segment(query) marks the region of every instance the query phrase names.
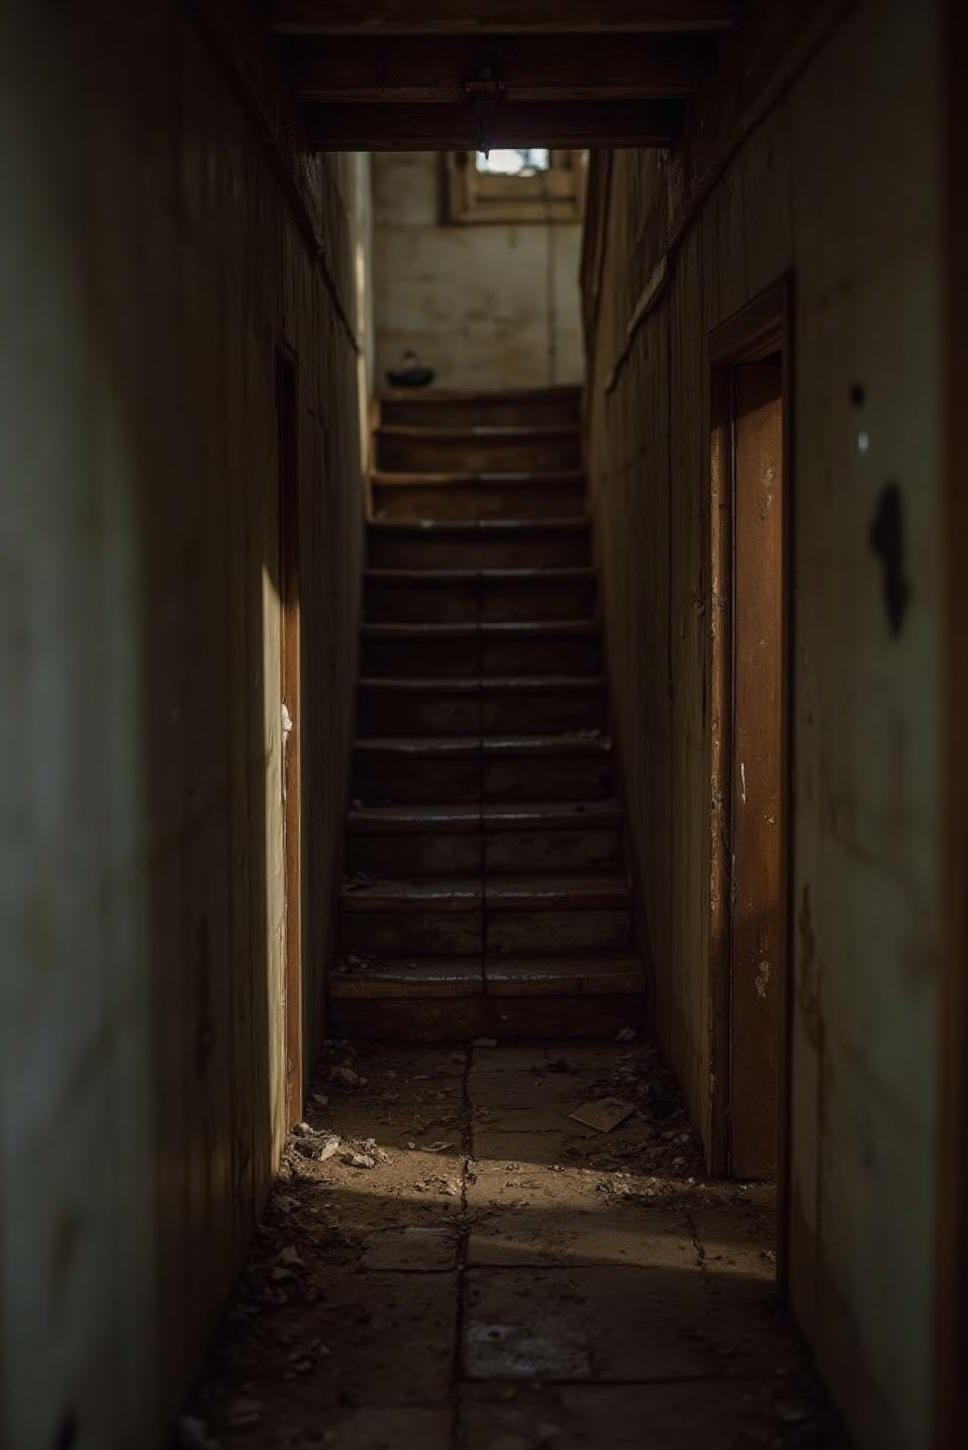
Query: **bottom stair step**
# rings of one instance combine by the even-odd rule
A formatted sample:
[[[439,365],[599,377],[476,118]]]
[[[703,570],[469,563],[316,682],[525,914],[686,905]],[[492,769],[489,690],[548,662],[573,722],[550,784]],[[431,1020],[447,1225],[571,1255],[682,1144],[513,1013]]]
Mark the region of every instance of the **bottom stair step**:
[[[475,996],[436,997],[430,995],[406,998],[333,996],[329,1005],[328,1026],[333,1035],[358,1040],[384,1040],[429,1043],[465,1043],[484,1036],[500,1041],[552,1038],[606,1039],[629,1027],[641,1028],[647,1019],[643,994],[589,992],[575,995]]]
[[[408,1000],[429,997],[509,996],[634,995],[644,990],[644,972],[640,959],[632,954],[566,954],[554,956],[512,957],[480,956],[380,958],[349,952],[341,955],[330,983],[330,996],[339,999],[387,999]]]

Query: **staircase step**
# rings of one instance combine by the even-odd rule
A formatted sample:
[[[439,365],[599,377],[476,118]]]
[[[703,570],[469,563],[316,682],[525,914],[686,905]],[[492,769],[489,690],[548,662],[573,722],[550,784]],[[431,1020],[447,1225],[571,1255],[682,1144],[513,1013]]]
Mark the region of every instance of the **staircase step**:
[[[457,803],[479,801],[481,792],[480,736],[362,738],[355,742],[354,794],[362,802],[380,802],[407,804],[445,799]]]
[[[483,680],[481,686],[481,732],[488,734],[515,732],[601,728],[605,722],[605,679],[601,676],[548,676],[493,677]]]
[[[485,871],[491,873],[550,871],[573,872],[621,868],[623,857],[622,812],[615,801],[510,804],[485,803],[482,807],[482,825],[484,832],[483,858]]]
[[[640,958],[628,953],[520,957],[456,957],[384,959],[344,958],[333,977],[331,995],[340,999],[418,999],[428,997],[530,996],[612,995],[642,992],[645,984],[644,971]]]
[[[483,763],[481,789],[484,800],[513,801],[598,799],[611,793],[613,779],[611,743],[607,735],[597,729],[545,734],[525,734],[485,737],[482,742]]]
[[[577,471],[502,473],[394,473],[377,471],[370,476],[370,496],[374,519],[428,520],[497,519],[502,518],[535,519],[585,515],[586,485],[584,475]]]
[[[645,1020],[645,997],[639,988],[630,993],[586,992],[563,995],[484,995],[443,997],[402,995],[392,998],[378,996],[349,999],[334,991],[329,1020],[334,1035],[359,1040],[466,1044],[483,1035],[502,1041],[538,1039],[611,1039],[622,1029],[641,1026]]]
[[[630,889],[623,873],[589,873],[522,876],[518,875],[488,876],[484,891],[485,907],[490,912],[551,912],[566,908],[577,910],[620,909],[630,906]]]
[[[590,527],[588,519],[580,515],[562,518],[537,520],[507,518],[486,520],[425,520],[421,521],[375,520],[368,525],[368,564],[375,568],[507,568],[588,565],[590,554]]]
[[[557,568],[484,571],[481,576],[480,599],[480,618],[486,622],[528,622],[549,620],[586,619],[595,615],[596,571],[591,567],[574,566]]]
[[[461,569],[368,569],[365,574],[364,614],[368,622],[526,622],[589,618],[593,616],[597,574],[591,566],[566,566],[542,569],[532,568],[483,570]]]
[[[340,944],[343,952],[375,957],[446,956],[481,954],[483,934],[483,885],[480,876],[468,877],[443,877],[370,880],[345,884],[340,896],[341,913]]]
[[[531,877],[524,875],[488,876],[485,887],[485,952],[505,956],[592,952],[627,952],[631,946],[631,899],[624,876],[601,874]]]
[[[355,957],[350,954],[349,960],[344,956],[331,981],[331,996],[338,999],[368,999],[391,998],[419,999],[427,997],[480,997],[484,990],[482,962],[480,956],[379,959]]]
[[[358,720],[365,735],[398,734],[435,735],[537,731],[602,727],[605,713],[605,680],[600,676],[537,676],[478,678],[397,677],[360,678]]]
[[[630,953],[539,956],[486,956],[484,960],[484,980],[486,993],[491,996],[537,996],[548,997],[591,994],[604,995],[641,993],[645,988],[644,966],[639,958]]]
[[[615,801],[579,802],[521,804],[416,804],[355,807],[348,816],[347,869],[356,873],[427,875],[482,872],[582,871],[620,867],[622,860],[621,810]]]
[[[375,464],[380,471],[439,471],[528,472],[543,470],[577,470],[580,466],[580,431],[576,423],[556,423],[531,426],[426,426],[398,424],[381,425],[374,431]]]
[[[501,736],[375,737],[358,739],[355,745],[354,795],[363,803],[407,804],[448,800],[457,804],[481,800],[514,801],[595,800],[609,795],[612,784],[611,744],[607,736],[594,730],[567,733]]]
[[[516,623],[459,624],[442,622],[364,624],[362,631],[362,672],[368,676],[387,676],[411,674],[446,676],[529,674],[543,672],[567,675],[596,674],[601,666],[601,630],[597,621],[589,619]]]
[[[553,385],[529,390],[498,390],[489,392],[435,389],[382,389],[379,394],[381,419],[384,423],[428,426],[509,426],[557,423],[578,423],[581,411],[581,388],[569,385]]]

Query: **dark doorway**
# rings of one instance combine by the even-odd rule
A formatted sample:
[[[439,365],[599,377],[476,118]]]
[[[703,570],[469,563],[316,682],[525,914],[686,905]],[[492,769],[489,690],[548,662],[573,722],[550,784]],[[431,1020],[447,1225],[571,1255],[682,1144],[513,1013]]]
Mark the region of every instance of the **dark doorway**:
[[[758,299],[711,335],[711,500],[710,559],[713,600],[711,632],[711,797],[713,801],[710,933],[713,1005],[713,1071],[716,1084],[712,1153],[714,1170],[740,1179],[779,1179],[782,1206],[786,1155],[786,1031],[788,907],[788,563],[789,472],[787,290],[783,284]]]
[[[302,1098],[302,961],[301,938],[302,900],[301,830],[300,595],[298,453],[298,372],[294,356],[281,346],[276,352],[276,375],[278,506],[281,713],[282,719],[282,773],[284,857],[284,948],[286,1004],[286,1110],[288,1127],[300,1117]]]

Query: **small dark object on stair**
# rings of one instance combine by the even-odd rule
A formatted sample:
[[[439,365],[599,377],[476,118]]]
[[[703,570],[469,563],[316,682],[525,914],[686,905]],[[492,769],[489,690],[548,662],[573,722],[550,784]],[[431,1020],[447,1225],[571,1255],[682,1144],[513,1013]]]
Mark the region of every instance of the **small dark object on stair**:
[[[424,366],[420,362],[416,354],[408,351],[403,354],[403,366],[398,370],[388,370],[386,374],[387,382],[394,387],[421,387],[428,386],[433,382],[435,375],[434,370]]]

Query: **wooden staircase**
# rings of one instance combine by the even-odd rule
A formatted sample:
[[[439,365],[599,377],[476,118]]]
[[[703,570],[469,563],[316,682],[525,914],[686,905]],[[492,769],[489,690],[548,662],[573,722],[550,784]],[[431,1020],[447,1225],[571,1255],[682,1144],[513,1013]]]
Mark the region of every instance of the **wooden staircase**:
[[[353,787],[342,894],[340,954],[330,987],[333,1030],[351,1035],[450,1040],[471,1036],[606,1035],[643,1014],[643,972],[632,946],[631,901],[623,854],[622,811],[614,795],[601,641],[581,464],[579,390],[551,389],[490,394],[385,392],[381,398],[369,492],[368,550]]]

